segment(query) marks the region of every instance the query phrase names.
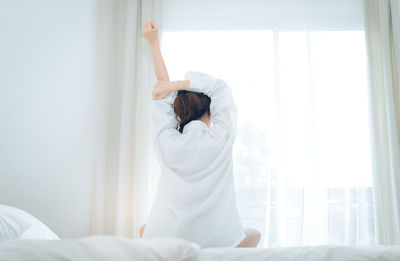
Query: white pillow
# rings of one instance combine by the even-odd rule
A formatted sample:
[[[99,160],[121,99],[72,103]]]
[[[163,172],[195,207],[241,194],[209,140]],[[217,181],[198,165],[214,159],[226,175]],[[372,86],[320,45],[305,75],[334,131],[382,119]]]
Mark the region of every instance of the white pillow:
[[[19,238],[31,225],[30,223],[21,218],[21,211],[15,208],[3,205],[0,205],[0,240],[15,239]]]
[[[0,205],[0,240],[17,239],[27,239],[50,240],[58,239],[60,238],[45,225],[37,219],[23,210],[8,206],[4,205]]]

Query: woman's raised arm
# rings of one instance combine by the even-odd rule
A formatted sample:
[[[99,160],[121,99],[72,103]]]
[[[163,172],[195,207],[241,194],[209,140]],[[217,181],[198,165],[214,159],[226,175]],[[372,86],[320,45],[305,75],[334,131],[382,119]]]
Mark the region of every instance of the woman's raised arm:
[[[163,60],[159,44],[158,37],[158,27],[153,21],[149,20],[144,25],[141,33],[144,38],[148,41],[151,50],[154,68],[156,75],[158,81],[169,81],[169,78],[167,70]]]
[[[153,136],[155,143],[159,151],[163,150],[166,146],[179,132],[176,130],[177,122],[173,108],[173,103],[176,93],[170,93],[170,89],[167,89],[167,85],[163,85],[159,91],[166,94],[160,99],[156,100],[155,97],[161,97],[153,90],[153,99],[151,103],[152,109],[152,113],[151,113],[154,125],[153,131]],[[158,82],[169,83],[169,78],[161,53],[158,40],[158,29],[154,22],[150,21],[147,21],[144,26],[142,31],[142,35],[149,43],[151,49],[154,67]]]

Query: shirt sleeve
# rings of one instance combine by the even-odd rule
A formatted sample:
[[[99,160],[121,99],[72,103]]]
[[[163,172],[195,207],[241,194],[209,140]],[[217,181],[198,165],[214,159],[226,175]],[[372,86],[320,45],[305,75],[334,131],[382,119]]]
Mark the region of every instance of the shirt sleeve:
[[[173,91],[163,98],[158,100],[151,100],[152,112],[152,119],[154,128],[153,129],[153,138],[156,143],[156,146],[162,147],[165,142],[161,141],[167,141],[179,134],[178,130],[176,128],[178,123],[176,119],[175,114],[173,107],[173,103],[175,98],[177,94],[177,91]]]
[[[228,141],[233,143],[236,135],[237,113],[237,108],[234,101],[231,88],[224,80],[215,78],[207,74],[193,71],[188,71],[185,75],[185,80],[190,80],[188,91],[191,91],[203,93],[211,98],[210,110],[213,124],[210,131],[217,136]]]

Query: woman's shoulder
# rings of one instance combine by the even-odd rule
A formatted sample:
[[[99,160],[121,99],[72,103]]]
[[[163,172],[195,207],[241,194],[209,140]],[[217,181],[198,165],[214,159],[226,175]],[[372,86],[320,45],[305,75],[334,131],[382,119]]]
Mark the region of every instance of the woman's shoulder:
[[[175,130],[174,135],[171,135],[160,137],[160,141],[162,142],[162,149],[166,151],[183,151],[188,152],[200,149],[204,149],[207,148],[217,150],[220,148],[222,143],[218,135],[215,135],[211,128],[208,127],[207,124],[199,120],[194,120],[185,125],[182,134]]]

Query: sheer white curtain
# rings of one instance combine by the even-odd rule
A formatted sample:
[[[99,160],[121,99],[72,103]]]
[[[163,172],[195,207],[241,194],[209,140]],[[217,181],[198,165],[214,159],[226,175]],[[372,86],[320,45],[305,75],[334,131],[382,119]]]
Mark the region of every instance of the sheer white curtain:
[[[96,73],[96,88],[98,92],[95,98],[96,103],[97,123],[95,134],[96,153],[94,164],[93,206],[92,215],[92,234],[112,234],[124,236],[137,236],[137,229],[144,223],[154,192],[156,176],[150,163],[152,157],[150,129],[151,128],[150,113],[151,87],[155,80],[155,75],[153,71],[150,51],[141,35],[141,28],[145,21],[149,19],[157,20],[157,6],[153,1],[131,0],[118,0],[114,1],[100,0],[97,3]]]
[[[234,1],[191,1],[163,0],[163,19],[164,29],[162,47],[168,69],[172,79],[182,79],[186,70],[200,70],[225,79],[232,87],[239,110],[238,134],[235,146],[235,175],[239,208],[244,225],[260,228],[264,246],[280,246],[313,245],[333,243],[342,244],[369,244],[374,242],[374,225],[368,109],[367,75],[362,2],[357,0],[345,1],[336,0]]]
[[[365,0],[365,17],[369,64],[370,86],[369,90],[371,107],[371,124],[373,144],[374,189],[375,201],[377,242],[383,244],[400,244],[400,4],[398,0]]]

